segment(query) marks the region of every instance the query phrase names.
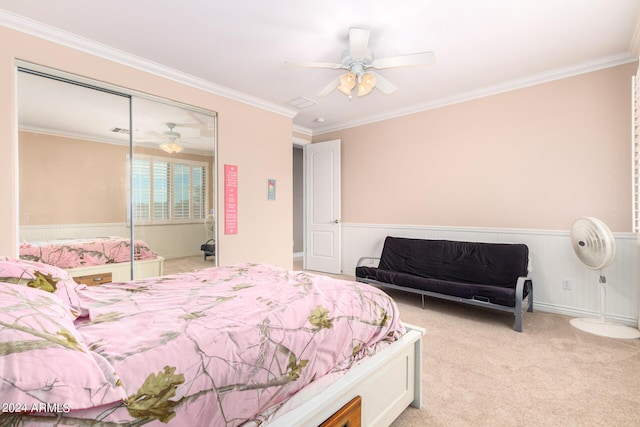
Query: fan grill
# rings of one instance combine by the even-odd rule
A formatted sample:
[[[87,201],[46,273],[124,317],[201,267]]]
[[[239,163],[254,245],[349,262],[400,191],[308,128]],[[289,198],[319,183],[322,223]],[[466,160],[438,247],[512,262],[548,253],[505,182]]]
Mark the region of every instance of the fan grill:
[[[615,256],[615,242],[611,233],[607,226],[598,219],[590,217],[584,217],[577,220],[574,224],[571,230],[571,239],[575,253],[580,260],[588,267],[594,269],[602,269],[608,266],[613,260]]]

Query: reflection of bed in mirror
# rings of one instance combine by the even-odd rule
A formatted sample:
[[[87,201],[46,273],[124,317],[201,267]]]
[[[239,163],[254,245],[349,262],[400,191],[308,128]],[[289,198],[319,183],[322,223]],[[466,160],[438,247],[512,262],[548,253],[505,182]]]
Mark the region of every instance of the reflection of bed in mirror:
[[[44,263],[66,269],[77,282],[89,285],[97,285],[110,282],[130,281],[132,269],[131,256],[133,251],[133,278],[138,279],[159,276],[163,274],[163,258],[159,256],[143,240],[134,240],[133,249],[129,238],[115,236],[108,237],[60,239],[33,241],[24,241],[20,246],[20,259]]]

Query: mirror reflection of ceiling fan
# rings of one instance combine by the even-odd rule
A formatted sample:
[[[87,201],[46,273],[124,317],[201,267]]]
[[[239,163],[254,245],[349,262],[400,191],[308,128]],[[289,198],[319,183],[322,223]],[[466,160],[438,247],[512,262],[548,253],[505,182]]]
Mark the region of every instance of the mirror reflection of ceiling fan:
[[[348,71],[335,79],[317,94],[324,97],[336,89],[350,97],[353,90],[357,85],[357,96],[365,96],[376,88],[386,95],[391,94],[397,90],[396,86],[384,77],[372,70],[379,70],[389,68],[413,66],[431,65],[435,63],[435,54],[429,51],[390,57],[374,59],[374,55],[368,47],[370,31],[365,29],[351,27],[349,31],[349,49],[343,52],[340,63],[310,62],[291,63],[291,65],[312,68],[319,68],[342,69]]]
[[[166,142],[160,144],[160,148],[164,151],[171,154],[182,152],[184,148],[175,141],[180,139],[181,135],[179,133],[172,131],[176,124],[172,123],[167,123],[169,130],[164,132],[163,133],[167,140]]]
[[[161,149],[166,152],[172,154],[179,153],[185,149],[179,142],[190,142],[194,143],[198,140],[213,140],[213,125],[199,118],[197,114],[189,114],[194,118],[195,122],[191,123],[183,123],[179,124],[171,122],[165,123],[169,130],[163,132],[149,131],[145,132],[143,137],[137,140],[137,142],[148,142],[158,144]],[[173,129],[177,127],[194,128],[199,129],[199,136],[189,136],[184,139],[182,134]]]
[[[183,151],[184,147],[176,141],[181,140],[181,134],[173,130],[176,124],[170,122],[165,124],[168,128],[168,130],[161,133],[154,131],[148,131],[143,134],[146,136],[135,141],[141,143],[147,142],[160,145],[158,146],[164,151],[168,153],[173,154]]]

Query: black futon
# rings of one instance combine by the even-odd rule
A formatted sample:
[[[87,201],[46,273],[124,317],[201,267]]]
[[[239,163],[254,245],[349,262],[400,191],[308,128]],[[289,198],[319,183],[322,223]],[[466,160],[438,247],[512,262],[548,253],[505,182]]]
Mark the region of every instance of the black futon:
[[[215,248],[215,243],[214,239],[209,239],[208,241],[201,245],[200,249],[202,250],[204,255],[204,259],[206,262],[207,256],[214,256],[216,255]]]
[[[404,238],[387,236],[385,240],[380,258],[366,257],[360,258],[356,267],[356,281],[378,285],[420,294],[426,296],[441,298],[513,313],[515,317],[514,329],[519,332],[522,330],[522,301],[528,296],[528,311],[533,311],[533,288],[532,281],[528,276],[529,251],[525,244],[490,243]],[[372,262],[379,261],[377,266],[366,266]]]

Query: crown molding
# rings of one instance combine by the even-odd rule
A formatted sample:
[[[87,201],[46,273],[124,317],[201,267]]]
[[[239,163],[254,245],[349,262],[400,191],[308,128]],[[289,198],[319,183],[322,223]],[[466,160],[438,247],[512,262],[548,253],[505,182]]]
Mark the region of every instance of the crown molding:
[[[247,94],[224,87],[202,79],[108,46],[47,25],[0,9],[0,25],[18,31],[105,59],[168,79],[223,97],[291,118],[295,117],[298,111]]]
[[[313,132],[313,136],[355,127],[426,111],[472,100],[515,90],[595,71],[629,63],[638,60],[638,57],[626,52],[576,64],[570,66],[548,71],[494,85],[463,93],[453,96],[375,116],[360,120],[345,122],[332,126],[317,129]]]
[[[296,132],[310,137],[313,136],[313,130],[309,128],[294,124],[293,127],[293,132]]]
[[[18,130],[22,132],[27,132],[58,137],[81,140],[84,141],[108,144],[117,145],[129,145],[128,135],[126,139],[109,138],[99,137],[95,135],[85,134],[77,132],[67,131],[62,131],[54,130],[31,126],[21,125]]]
[[[115,145],[128,147],[130,145],[129,138],[125,140],[112,138],[104,138],[93,135],[78,133],[79,132],[60,131],[30,126],[20,126],[19,131],[71,139],[76,139],[85,142],[91,142]],[[213,150],[209,151],[185,148],[181,153],[188,154],[192,154],[206,156],[213,156]],[[150,148],[160,150],[158,144],[143,142],[134,142],[135,147]]]

